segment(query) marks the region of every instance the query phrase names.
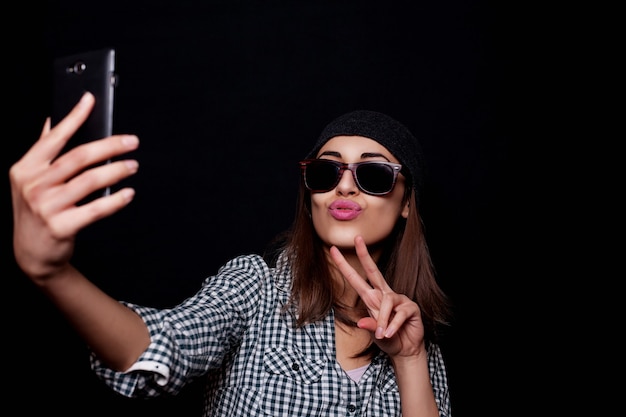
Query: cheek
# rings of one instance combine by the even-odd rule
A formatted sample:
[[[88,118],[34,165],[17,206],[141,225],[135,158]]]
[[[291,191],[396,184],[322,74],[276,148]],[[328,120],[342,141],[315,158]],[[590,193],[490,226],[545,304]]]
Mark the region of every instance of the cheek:
[[[326,207],[323,199],[319,197],[320,193],[311,195],[311,215],[314,223],[317,223],[325,212],[326,211]]]
[[[369,234],[373,240],[382,239],[389,235],[393,230],[397,222],[404,219],[403,212],[406,207],[402,202],[402,192],[397,192],[387,198],[373,197],[369,199],[366,215],[363,219],[368,225],[364,230],[364,235]]]
[[[369,214],[368,218],[380,233],[390,233],[395,225],[402,217],[402,208],[395,205],[385,204],[381,205],[374,205],[370,206]]]

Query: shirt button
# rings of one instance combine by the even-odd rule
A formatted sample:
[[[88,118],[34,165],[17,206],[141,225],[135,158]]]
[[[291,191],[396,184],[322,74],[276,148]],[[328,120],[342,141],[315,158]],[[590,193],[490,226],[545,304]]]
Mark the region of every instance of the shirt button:
[[[353,404],[349,404],[347,408],[348,412],[350,413],[354,413],[356,410],[356,406]]]
[[[292,364],[292,370],[297,371],[299,371],[299,365],[297,363],[293,363],[295,364]]]

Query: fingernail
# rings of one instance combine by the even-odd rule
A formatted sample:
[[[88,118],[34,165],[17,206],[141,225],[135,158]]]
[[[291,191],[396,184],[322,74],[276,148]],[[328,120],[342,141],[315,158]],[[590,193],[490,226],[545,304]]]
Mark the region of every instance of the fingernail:
[[[138,162],[135,160],[126,160],[125,163],[129,170],[129,171],[134,172],[136,172],[138,169]]]
[[[135,190],[131,188],[125,188],[127,189],[123,189],[121,193],[123,197],[126,201],[131,201],[133,198],[135,194]]]
[[[392,337],[394,334],[396,330],[391,326],[389,326],[386,331],[384,336],[388,338]]]
[[[137,146],[139,142],[139,140],[137,136],[133,135],[127,135],[122,137],[122,142],[125,146],[129,148],[133,148]]]
[[[378,339],[380,339],[384,337],[384,330],[383,328],[379,326],[376,330],[375,333],[375,337]]]
[[[91,103],[94,99],[94,96],[89,92],[85,92],[79,101],[79,105],[82,106],[86,106]]]

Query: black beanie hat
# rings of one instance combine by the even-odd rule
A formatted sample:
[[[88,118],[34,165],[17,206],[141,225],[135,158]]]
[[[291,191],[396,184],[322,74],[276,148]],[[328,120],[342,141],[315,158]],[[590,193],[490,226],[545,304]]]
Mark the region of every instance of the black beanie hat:
[[[384,113],[366,110],[357,110],[345,114],[330,122],[322,131],[314,147],[308,154],[306,158],[315,158],[321,147],[330,139],[337,136],[360,136],[372,139],[384,146],[398,159],[403,166],[403,170],[405,177],[407,170],[416,193],[417,201],[423,184],[424,168],[423,154],[418,139],[402,124]]]

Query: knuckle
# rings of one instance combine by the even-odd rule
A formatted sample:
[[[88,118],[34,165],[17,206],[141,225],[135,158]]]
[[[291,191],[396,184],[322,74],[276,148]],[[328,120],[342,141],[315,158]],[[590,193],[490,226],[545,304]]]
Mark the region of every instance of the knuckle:
[[[16,162],[10,167],[9,172],[9,177],[11,182],[15,184],[17,184],[21,183],[22,174],[20,162]]]

